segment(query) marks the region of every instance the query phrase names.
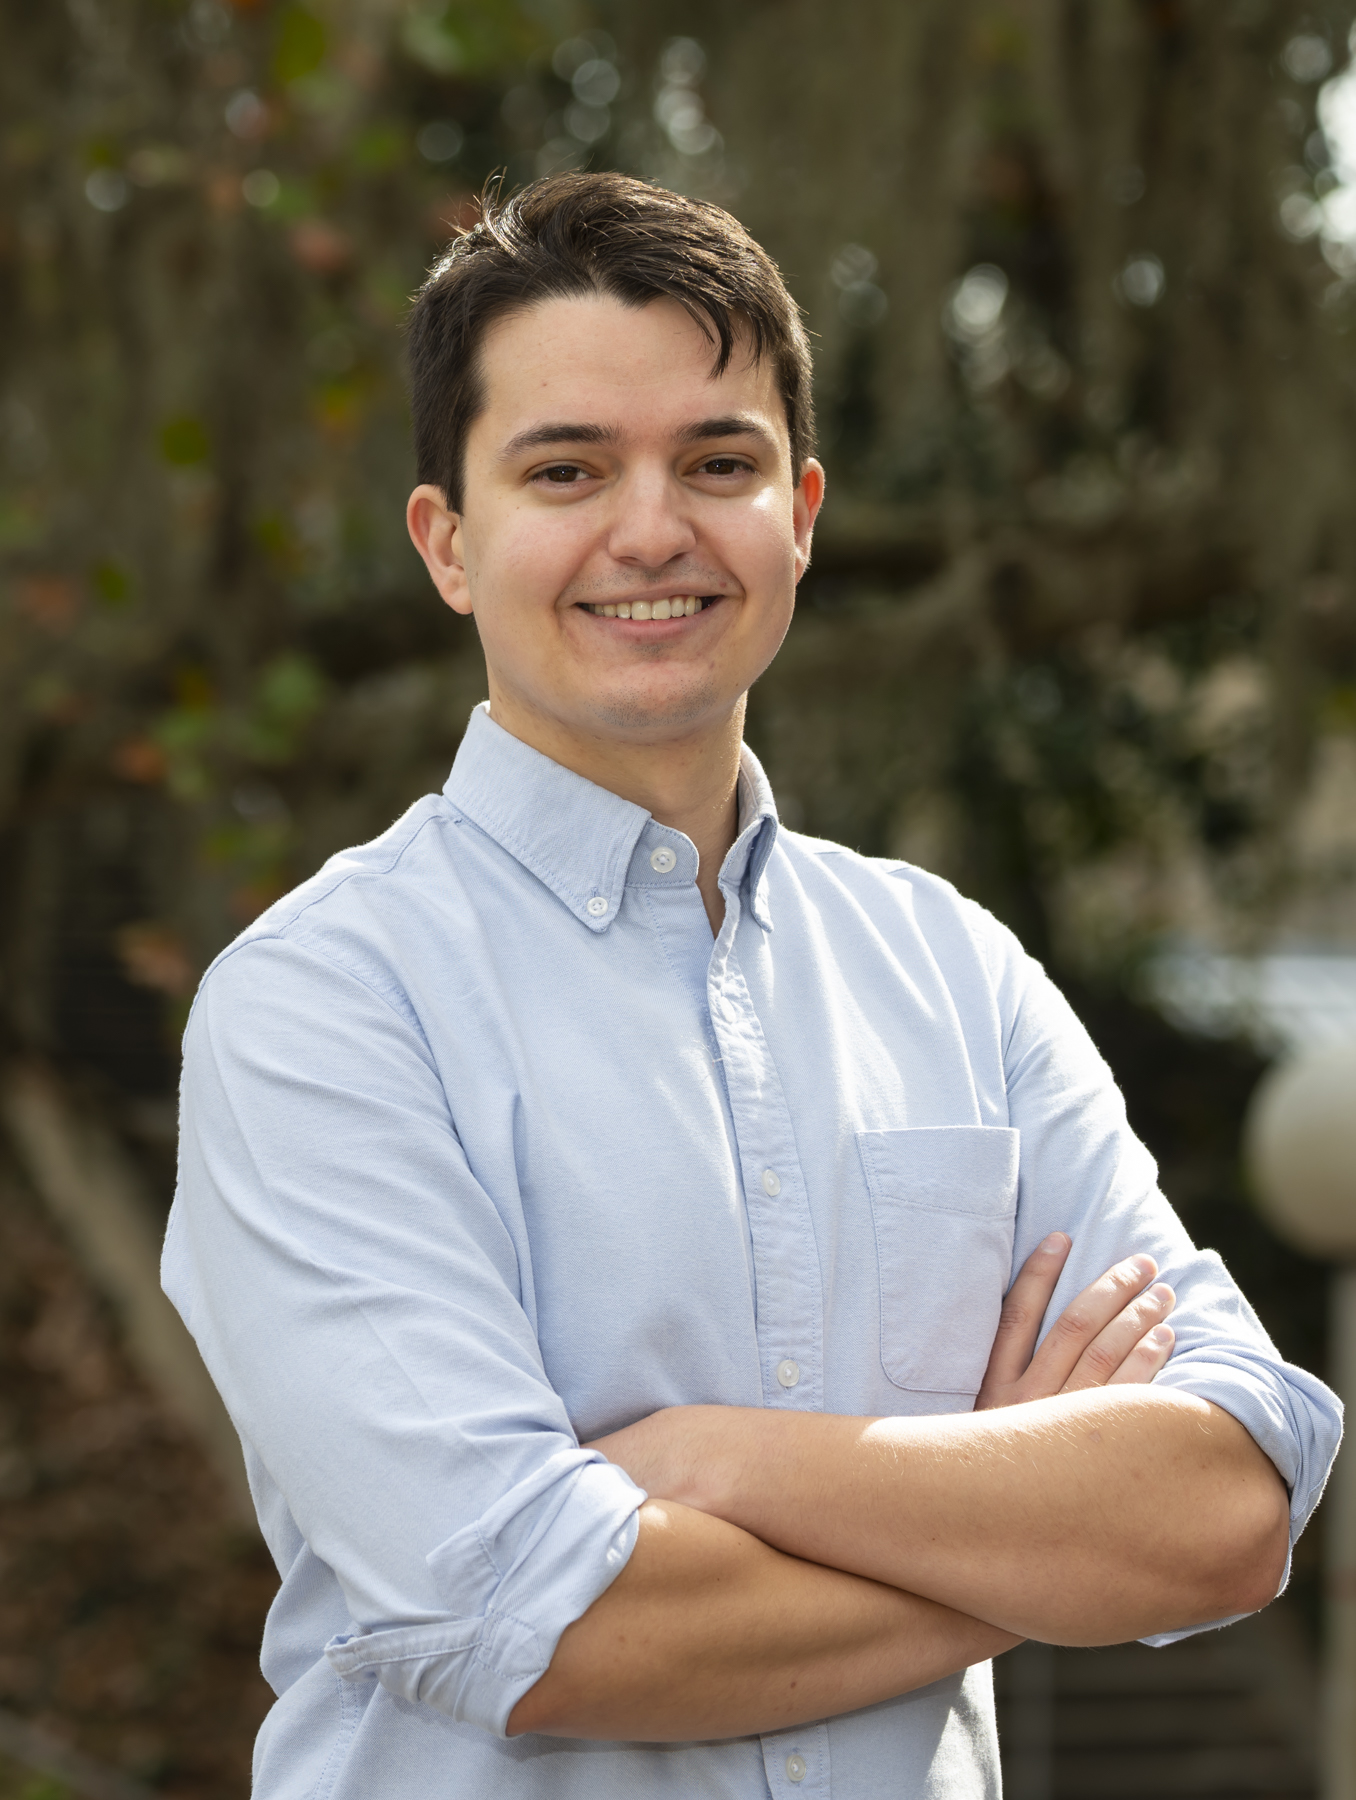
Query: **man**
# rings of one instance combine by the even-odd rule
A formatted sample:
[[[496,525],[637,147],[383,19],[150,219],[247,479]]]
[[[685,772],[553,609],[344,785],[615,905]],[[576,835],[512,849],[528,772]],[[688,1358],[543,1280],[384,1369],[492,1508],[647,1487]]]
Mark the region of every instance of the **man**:
[[[1107,1072],[1067,1007],[1006,931],[936,878],[787,833],[741,733],[745,695],[784,637],[824,486],[812,445],[807,340],[774,266],[728,214],[616,176],[571,176],[495,204],[434,272],[414,308],[410,348],[419,474],[409,528],[443,600],[477,621],[491,697],[473,716],[446,788],[270,909],[208,972],[186,1038],[181,1183],[166,1245],[165,1277],[239,1425],[263,1527],[282,1576],[262,1659],[278,1696],[255,1755],[258,1800],[426,1800],[426,1796],[987,1795],[998,1786],[988,1658],[1028,1635],[1076,1643],[1168,1634],[1263,1606],[1277,1590],[1336,1447],[1337,1408],[1322,1384],[1281,1362],[1215,1256],[1195,1251],[1160,1195]]]

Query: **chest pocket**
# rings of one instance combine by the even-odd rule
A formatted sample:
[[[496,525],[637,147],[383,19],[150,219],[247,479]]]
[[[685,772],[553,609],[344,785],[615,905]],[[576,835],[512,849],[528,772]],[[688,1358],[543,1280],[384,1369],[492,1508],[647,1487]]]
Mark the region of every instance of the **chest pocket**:
[[[1010,1271],[1018,1191],[1019,1131],[1008,1128],[966,1126],[863,1132],[856,1137],[872,1204],[879,1263],[882,1365],[889,1380],[898,1387],[918,1391],[972,1395],[978,1392],[986,1368]]]

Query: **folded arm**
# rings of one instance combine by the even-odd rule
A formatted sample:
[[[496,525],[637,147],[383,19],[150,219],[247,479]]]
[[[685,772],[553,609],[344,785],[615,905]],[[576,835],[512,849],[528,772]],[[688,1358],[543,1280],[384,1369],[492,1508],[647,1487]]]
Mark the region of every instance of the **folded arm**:
[[[513,1708],[508,1730],[593,1739],[666,1741],[717,1738],[775,1731],[869,1705],[941,1679],[1014,1646],[1018,1637],[896,1588],[785,1555],[732,1525],[678,1504],[651,1503],[642,1508],[636,1548],[615,1583],[562,1635],[547,1673]]]
[[[1078,1298],[1027,1365],[1046,1293],[1063,1258],[1042,1247],[1011,1292],[977,1412],[934,1417],[870,1419],[722,1407],[673,1408],[603,1441],[600,1447],[645,1487],[728,1520],[785,1552],[893,1585],[1024,1637],[1083,1644],[1114,1642],[1255,1610],[1275,1596],[1289,1543],[1287,1493],[1272,1463],[1231,1415],[1194,1395],[1141,1385],[1171,1340],[1163,1325],[1144,1326],[1172,1302],[1169,1289],[1142,1286],[1149,1259],[1130,1259]],[[1096,1329],[1117,1296],[1131,1296],[1103,1329]],[[1056,1378],[1082,1343],[1068,1379]]]
[[[891,1449],[874,1440],[864,1466],[855,1441],[873,1422],[760,1410],[671,1408],[596,1445],[669,1501],[642,1508],[637,1546],[619,1579],[562,1635],[547,1673],[516,1705],[508,1729],[569,1736],[647,1738],[710,1737],[771,1730],[848,1711],[938,1680],[1013,1646],[1023,1634],[906,1588],[895,1558],[881,1550],[900,1514],[900,1473]],[[1080,1296],[1033,1359],[1034,1336],[1071,1245],[1057,1233],[1031,1257],[1009,1295],[981,1403],[1014,1409],[1033,1396],[1115,1382],[1118,1395],[1141,1392],[1171,1350],[1171,1290],[1152,1283],[1152,1259],[1133,1259]],[[992,1530],[1009,1501],[991,1499],[977,1535]],[[868,1501],[862,1473],[878,1478]],[[972,1585],[981,1603],[988,1601],[982,1580]]]
[[[653,1421],[674,1464],[687,1464],[694,1476],[667,1482],[687,1500],[793,1554],[890,1583],[1017,1634],[1068,1644],[1111,1643],[1255,1610],[1270,1602],[1279,1585],[1287,1548],[1287,1497],[1274,1469],[1238,1423],[1210,1403],[1179,1393],[1118,1389],[1035,1402],[1003,1412],[924,1419],[864,1419],[726,1408],[683,1408]],[[643,1481],[646,1456],[619,1452],[630,1472]]]

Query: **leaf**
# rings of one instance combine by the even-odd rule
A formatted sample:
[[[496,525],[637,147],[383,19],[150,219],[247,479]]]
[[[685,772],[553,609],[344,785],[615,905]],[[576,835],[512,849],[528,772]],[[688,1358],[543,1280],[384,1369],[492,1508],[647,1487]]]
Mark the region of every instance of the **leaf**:
[[[271,71],[280,82],[287,83],[297,80],[313,72],[323,60],[326,46],[325,28],[318,18],[302,6],[287,6],[280,15],[275,34]]]
[[[382,172],[397,166],[408,158],[409,132],[401,125],[394,123],[373,124],[361,133],[352,144],[352,159],[355,167],[366,172]]]
[[[105,558],[96,563],[90,572],[90,584],[96,598],[102,606],[111,610],[118,610],[128,605],[133,599],[133,584],[130,572],[121,564],[112,558]]]
[[[323,702],[327,685],[324,675],[311,658],[300,652],[286,652],[274,658],[263,670],[256,686],[253,711],[256,724],[266,730],[280,731],[290,735],[306,723]]]
[[[436,74],[451,75],[461,70],[465,61],[465,56],[460,40],[446,29],[442,19],[422,12],[415,12],[406,19],[401,29],[401,43],[410,56]]]
[[[210,454],[210,443],[205,425],[198,417],[183,415],[167,421],[161,428],[159,440],[161,455],[166,462],[175,467],[192,467],[206,462]]]

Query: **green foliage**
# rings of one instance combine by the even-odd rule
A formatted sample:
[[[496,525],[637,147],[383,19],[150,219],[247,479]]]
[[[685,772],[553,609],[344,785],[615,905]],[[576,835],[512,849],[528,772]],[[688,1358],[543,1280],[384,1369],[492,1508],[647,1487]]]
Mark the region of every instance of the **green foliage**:
[[[9,7],[0,192],[15,229],[0,246],[9,327],[0,354],[0,813],[16,824],[6,880],[36,896],[46,818],[134,802],[159,821],[123,871],[134,916],[170,921],[200,966],[257,906],[441,779],[467,707],[483,692],[473,633],[438,608],[402,528],[411,469],[400,330],[409,296],[490,173],[615,164],[733,205],[787,269],[814,331],[830,497],[788,647],[755,691],[749,727],[791,814],[817,832],[930,862],[991,902],[1058,961],[1107,972],[1181,920],[1188,888],[1214,931],[1257,931],[1309,865],[1286,848],[1313,770],[1356,729],[1348,364],[1356,281],[1309,228],[1330,179],[1315,141],[1317,85],[1286,72],[1291,33],[1322,33],[1340,60],[1350,6],[1168,9],[1107,0],[1075,43],[1054,4],[987,6],[972,31],[943,0],[865,0],[853,28],[806,0],[724,14],[568,0],[105,1],[127,56],[111,61],[69,9]],[[54,1033],[47,994],[15,1003],[13,1030]],[[576,71],[600,63],[605,105],[574,91]]]
[[[63,1783],[50,1776],[36,1776],[27,1782],[22,1789],[21,1800],[72,1800],[71,1790]]]
[[[199,418],[187,414],[168,420],[161,428],[159,436],[160,451],[164,461],[174,467],[187,468],[206,462],[210,454],[210,443],[205,423]]]
[[[324,24],[308,9],[299,5],[287,5],[280,10],[275,19],[271,72],[279,82],[292,82],[312,73],[323,61],[326,48],[326,36]]]
[[[261,764],[282,764],[293,756],[302,731],[321,707],[328,687],[324,676],[311,657],[296,651],[279,655],[266,664],[259,673],[243,723],[243,741],[251,758]]]
[[[382,122],[371,126],[357,135],[353,143],[352,158],[354,167],[365,174],[381,173],[394,169],[408,160],[411,151],[410,136],[407,128],[395,122]]]
[[[532,10],[511,0],[455,0],[444,6],[433,0],[431,4],[407,7],[400,33],[400,43],[408,55],[435,75],[481,79],[502,77],[507,68],[524,64],[534,53],[551,47],[551,36]]]
[[[130,572],[115,559],[104,558],[96,562],[90,572],[90,584],[97,599],[103,606],[112,610],[119,610],[134,602],[134,585]]]

